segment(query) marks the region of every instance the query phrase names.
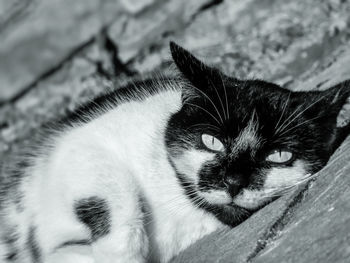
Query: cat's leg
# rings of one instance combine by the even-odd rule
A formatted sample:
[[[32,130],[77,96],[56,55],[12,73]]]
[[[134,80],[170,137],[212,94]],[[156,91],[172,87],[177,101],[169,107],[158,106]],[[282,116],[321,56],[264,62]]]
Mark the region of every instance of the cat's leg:
[[[85,180],[77,182],[71,181],[50,183],[55,187],[46,187],[50,193],[46,193],[45,205],[40,209],[40,216],[36,219],[39,226],[36,230],[36,236],[40,237],[39,241],[43,248],[43,254],[44,262],[52,263],[61,262],[69,263],[92,262],[104,263],[115,262],[145,262],[148,252],[148,241],[144,226],[138,187],[131,174],[127,169],[121,169],[122,165],[116,165],[105,158],[103,164],[99,163],[99,169],[87,169],[79,168],[79,173],[84,173],[79,177]],[[81,243],[87,240],[93,251],[83,254],[79,251],[69,247],[76,244]],[[93,162],[89,162],[90,167]]]
[[[125,206],[124,209],[116,209],[114,212],[112,207],[111,209],[110,218],[111,223],[107,234],[94,240],[92,244],[94,255],[96,262],[109,263],[115,262],[136,263],[146,262],[148,251],[148,239],[144,227],[143,216],[140,207],[136,206],[132,207],[125,202]]]
[[[146,262],[148,254],[148,239],[144,225],[144,216],[141,203],[139,190],[131,175],[125,170],[123,175],[119,176],[119,183],[111,183],[107,176],[104,176],[103,197],[92,197],[85,199],[79,201],[76,206],[76,212],[81,221],[85,223],[89,228],[91,232],[93,254],[96,262],[107,263],[123,262],[128,263],[139,263]],[[119,166],[119,172],[121,171]]]
[[[58,203],[50,202],[52,207],[50,212],[48,208],[42,209],[30,231],[32,232],[31,236],[28,240],[28,249],[32,250],[33,262],[54,263],[58,263],[62,262],[67,263],[95,263],[95,261],[91,247],[90,234],[86,227],[79,222],[74,213],[73,208],[65,207],[61,207]]]
[[[45,263],[63,263],[61,262],[68,263],[94,263],[96,262],[93,256],[93,254],[90,246],[85,246],[74,245],[70,246],[67,246],[58,250],[54,253],[51,254],[45,261]]]
[[[148,249],[147,237],[143,225],[143,214],[141,209],[139,189],[133,178],[133,172],[129,168],[129,160],[125,160],[124,156],[117,151],[110,152],[105,146],[101,146],[97,143],[101,140],[83,140],[81,135],[66,139],[55,151],[50,159],[44,159],[34,168],[32,179],[25,188],[28,200],[26,206],[31,207],[33,212],[32,240],[38,245],[42,263],[53,262],[60,258],[64,258],[65,263],[73,262],[77,263],[90,261],[99,263],[118,262],[144,262]],[[69,249],[70,245],[74,246],[85,243],[93,249],[86,254]]]

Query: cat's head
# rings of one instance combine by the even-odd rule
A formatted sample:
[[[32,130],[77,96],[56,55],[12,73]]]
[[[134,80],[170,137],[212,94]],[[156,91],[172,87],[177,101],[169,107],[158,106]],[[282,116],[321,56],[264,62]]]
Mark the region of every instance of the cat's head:
[[[190,198],[200,205],[215,207],[235,206],[254,211],[290,188],[303,182],[325,165],[336,147],[345,137],[344,128],[348,132],[350,127],[337,128],[337,118],[350,93],[350,82],[345,82],[325,91],[301,92],[293,92],[282,88],[278,85],[259,80],[239,80],[225,75],[216,69],[204,64],[187,51],[171,42],[171,52],[175,63],[182,76],[188,83],[183,92],[183,106],[169,121],[166,136],[169,158],[175,169],[181,182]]]

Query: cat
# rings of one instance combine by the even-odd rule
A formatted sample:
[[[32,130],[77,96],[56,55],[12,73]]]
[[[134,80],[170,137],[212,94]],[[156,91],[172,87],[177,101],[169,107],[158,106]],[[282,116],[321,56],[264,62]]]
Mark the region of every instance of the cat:
[[[172,57],[179,73],[172,76],[141,80],[101,96],[77,110],[50,128],[2,182],[1,186],[0,219],[0,250],[1,262],[41,263],[54,262],[95,262],[99,263],[122,262],[167,262],[197,240],[225,225],[233,227],[247,219],[251,214],[287,191],[308,180],[326,164],[331,155],[349,133],[349,123],[338,128],[337,119],[350,94],[350,82],[346,81],[324,91],[293,92],[275,84],[260,80],[241,80],[225,75],[217,69],[207,65],[183,48],[171,41],[170,48]]]

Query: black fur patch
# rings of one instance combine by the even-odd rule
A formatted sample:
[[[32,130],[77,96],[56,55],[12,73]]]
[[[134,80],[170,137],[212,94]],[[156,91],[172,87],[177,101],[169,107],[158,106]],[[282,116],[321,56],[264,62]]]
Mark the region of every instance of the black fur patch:
[[[1,241],[7,245],[7,247],[8,251],[6,257],[5,257],[7,261],[13,261],[17,260],[17,259],[19,252],[17,246],[16,248],[16,243],[18,238],[16,234],[13,238],[13,236],[5,236],[5,238]]]
[[[15,261],[17,258],[18,254],[17,250],[15,253],[14,251],[9,253],[8,253],[5,258],[7,261],[12,262],[10,261]]]
[[[36,228],[32,226],[31,226],[29,230],[27,242],[27,244],[30,254],[32,258],[32,262],[39,263],[41,262],[41,254],[40,249],[37,242],[36,237]]]
[[[233,205],[210,205],[196,196],[196,188],[205,191],[212,189],[219,189],[227,191],[233,199],[243,189],[259,189],[263,187],[267,171],[274,167],[290,167],[298,159],[305,164],[306,173],[315,173],[325,165],[333,152],[350,132],[350,124],[340,129],[336,127],[336,121],[339,113],[350,94],[350,80],[344,82],[324,91],[293,92],[285,89],[275,84],[259,80],[240,80],[226,75],[218,70],[203,63],[189,52],[176,44],[171,42],[171,53],[175,63],[185,79],[191,83],[194,94],[186,99],[182,108],[169,119],[165,139],[170,161],[174,160],[190,149],[208,151],[201,139],[202,134],[208,134],[218,139],[224,146],[224,151],[215,152],[213,159],[202,165],[198,172],[198,183],[194,185],[186,180],[190,175],[177,171],[178,178],[189,198],[199,206],[215,214],[217,218],[227,224],[233,226],[248,216],[250,212],[243,208]],[[293,157],[290,162],[282,163],[268,161],[267,156],[276,151],[290,151]],[[254,143],[249,142],[252,137]]]
[[[75,212],[79,220],[89,227],[91,234],[92,241],[96,241],[99,238],[106,235],[110,232],[111,225],[110,218],[110,211],[107,202],[103,199],[95,196],[79,200],[75,205]]]

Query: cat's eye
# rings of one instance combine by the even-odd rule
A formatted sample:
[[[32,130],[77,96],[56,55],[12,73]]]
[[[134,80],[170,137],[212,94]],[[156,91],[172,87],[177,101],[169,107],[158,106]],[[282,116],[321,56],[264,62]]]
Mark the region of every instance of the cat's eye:
[[[224,150],[224,146],[222,142],[220,140],[213,136],[208,134],[202,134],[201,138],[203,143],[208,149],[213,151],[220,152]]]
[[[289,151],[285,150],[275,150],[269,154],[266,158],[266,160],[272,163],[281,164],[285,164],[293,160],[293,153]]]

